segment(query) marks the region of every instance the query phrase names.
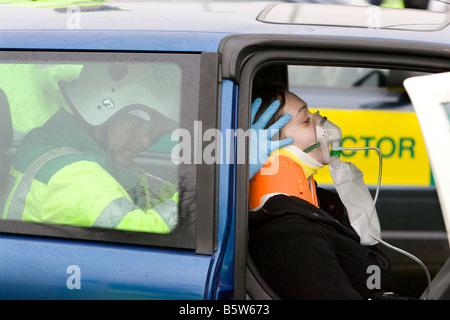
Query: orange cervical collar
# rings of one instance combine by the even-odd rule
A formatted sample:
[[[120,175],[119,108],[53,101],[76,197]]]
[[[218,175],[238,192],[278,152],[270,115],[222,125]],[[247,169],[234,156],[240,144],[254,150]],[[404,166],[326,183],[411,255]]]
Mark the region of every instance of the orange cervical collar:
[[[278,194],[284,194],[290,196],[295,196],[303,199],[313,204],[318,207],[315,183],[312,174],[309,180],[306,178],[302,164],[298,158],[290,152],[283,148],[272,153],[268,160],[261,170],[250,180],[249,191],[249,210],[257,210],[272,196]]]

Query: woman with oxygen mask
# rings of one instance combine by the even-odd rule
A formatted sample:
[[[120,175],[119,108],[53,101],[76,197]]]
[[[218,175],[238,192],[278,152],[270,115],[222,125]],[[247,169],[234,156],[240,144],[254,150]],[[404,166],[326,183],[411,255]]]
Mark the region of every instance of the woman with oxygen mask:
[[[292,114],[292,121],[284,126],[282,133],[285,137],[294,137],[294,143],[280,150],[277,154],[291,153],[301,166],[307,177],[303,180],[308,187],[304,187],[300,197],[310,195],[307,200],[316,204],[316,199],[313,189],[315,188],[313,175],[325,165],[329,165],[329,169],[339,197],[346,207],[351,224],[360,237],[362,245],[372,245],[378,242],[372,235],[373,234],[377,239],[381,236],[379,220],[373,205],[373,200],[363,180],[363,174],[356,166],[348,162],[342,162],[339,157],[342,134],[340,128],[317,112],[312,114],[303,100],[288,91],[285,97],[284,112]],[[260,175],[265,175],[264,180],[271,180],[264,183],[260,182],[253,188],[251,200],[261,206],[258,197],[267,199],[267,187],[263,184],[269,184],[271,188],[288,189],[284,194],[295,195],[300,195],[300,190],[294,191],[288,185],[289,178],[280,179],[279,175],[266,174],[262,170]]]
[[[407,299],[391,293],[387,294],[381,288],[390,271],[390,263],[387,257],[376,245],[382,241],[379,222],[374,202],[363,180],[363,174],[354,164],[340,160],[340,142],[342,135],[340,128],[318,113],[312,114],[304,101],[289,91],[282,85],[263,85],[253,89],[253,99],[262,99],[254,107],[259,108],[255,120],[264,113],[265,109],[278,99],[281,106],[266,127],[274,123],[283,115],[289,113],[292,119],[279,131],[279,139],[294,138],[294,142],[271,153],[265,165],[250,179],[249,222],[249,253],[265,280],[282,299]],[[333,192],[319,188],[314,180],[314,174],[328,164],[338,196]]]

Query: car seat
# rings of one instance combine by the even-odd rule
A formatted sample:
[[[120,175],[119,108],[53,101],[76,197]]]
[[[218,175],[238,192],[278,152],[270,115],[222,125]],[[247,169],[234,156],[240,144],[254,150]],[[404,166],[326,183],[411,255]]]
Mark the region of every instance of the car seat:
[[[247,300],[282,300],[265,281],[259,272],[251,257],[247,251],[246,283],[246,292]]]

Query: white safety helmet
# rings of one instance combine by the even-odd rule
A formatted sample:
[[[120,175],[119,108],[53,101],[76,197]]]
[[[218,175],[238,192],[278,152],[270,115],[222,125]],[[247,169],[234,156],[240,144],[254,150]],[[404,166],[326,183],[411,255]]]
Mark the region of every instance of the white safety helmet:
[[[179,111],[179,106],[167,106],[162,98],[158,99],[151,93],[152,73],[151,64],[135,63],[89,63],[84,66],[78,78],[72,81],[59,81],[59,87],[70,108],[88,124],[92,126],[100,126],[107,123],[114,116],[122,112],[128,112],[136,116],[159,125],[165,125],[173,128],[177,126],[172,113]]]

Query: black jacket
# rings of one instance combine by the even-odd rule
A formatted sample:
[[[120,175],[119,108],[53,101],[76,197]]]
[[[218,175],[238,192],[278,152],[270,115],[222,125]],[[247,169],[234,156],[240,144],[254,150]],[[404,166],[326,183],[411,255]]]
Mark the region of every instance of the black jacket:
[[[321,205],[321,210],[303,199],[281,195],[271,197],[259,211],[249,213],[249,253],[262,276],[272,289],[283,299],[362,299],[369,298],[376,290],[379,282],[373,281],[375,273],[369,266],[379,266],[380,284],[386,278],[390,270],[390,264],[388,258],[375,246],[367,247],[360,245],[360,239],[349,223],[344,207],[336,194],[319,188],[317,192]]]

